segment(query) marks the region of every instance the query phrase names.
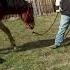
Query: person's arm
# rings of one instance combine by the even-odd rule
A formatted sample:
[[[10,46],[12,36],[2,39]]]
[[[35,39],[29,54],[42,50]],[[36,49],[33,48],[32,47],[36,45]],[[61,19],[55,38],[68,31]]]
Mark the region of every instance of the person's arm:
[[[60,12],[60,1],[62,0],[56,0],[55,4],[56,8],[56,12]]]

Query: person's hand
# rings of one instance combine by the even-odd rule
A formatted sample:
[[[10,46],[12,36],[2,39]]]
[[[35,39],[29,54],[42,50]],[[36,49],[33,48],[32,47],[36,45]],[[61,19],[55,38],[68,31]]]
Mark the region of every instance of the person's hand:
[[[61,10],[59,6],[56,6],[56,12],[60,12],[60,10]]]

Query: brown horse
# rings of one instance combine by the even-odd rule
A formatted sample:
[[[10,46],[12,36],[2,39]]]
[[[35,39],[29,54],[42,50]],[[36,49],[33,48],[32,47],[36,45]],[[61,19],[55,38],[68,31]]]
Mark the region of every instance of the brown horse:
[[[13,14],[11,15],[16,14],[17,15],[18,14],[20,18],[21,16],[22,21],[24,21],[27,27],[31,29],[33,29],[35,24],[34,22],[34,18],[33,9],[32,3],[28,3],[27,1],[23,0],[0,0],[0,29],[2,29],[8,36],[10,40],[12,46],[15,46],[15,41],[12,36],[8,28],[3,24],[2,19],[7,15]]]

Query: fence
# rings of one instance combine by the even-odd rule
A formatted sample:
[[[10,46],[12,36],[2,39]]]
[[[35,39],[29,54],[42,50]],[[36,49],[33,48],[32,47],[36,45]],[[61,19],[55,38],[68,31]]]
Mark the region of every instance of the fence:
[[[54,12],[54,0],[28,0],[26,1],[32,2],[34,10],[34,14],[37,15],[44,15],[48,13]]]

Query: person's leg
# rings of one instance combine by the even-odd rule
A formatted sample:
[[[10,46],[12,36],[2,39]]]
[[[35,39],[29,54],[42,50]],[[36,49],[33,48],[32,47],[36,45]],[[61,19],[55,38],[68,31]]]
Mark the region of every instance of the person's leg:
[[[61,15],[61,19],[58,32],[55,39],[55,45],[56,47],[61,45],[64,39],[64,35],[69,25],[70,17],[69,16]]]

